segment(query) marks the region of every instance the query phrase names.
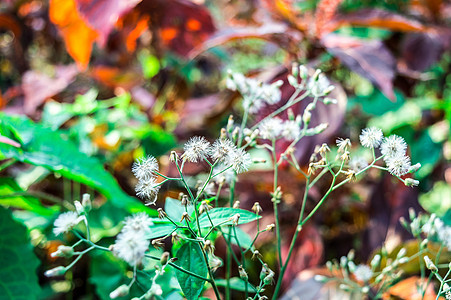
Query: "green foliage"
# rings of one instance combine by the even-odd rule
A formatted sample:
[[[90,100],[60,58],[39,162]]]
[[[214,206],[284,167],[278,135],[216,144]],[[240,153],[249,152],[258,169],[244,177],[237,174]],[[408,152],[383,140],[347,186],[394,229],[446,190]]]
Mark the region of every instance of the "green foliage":
[[[203,277],[207,277],[208,271],[207,267],[203,258],[202,251],[197,243],[192,242],[188,242],[183,245],[177,252],[177,257],[178,259],[176,263],[181,267],[189,271],[199,275]],[[177,279],[187,300],[198,299],[203,289],[205,281],[201,279],[180,271],[176,271]]]
[[[10,211],[4,208],[0,207],[0,294],[2,299],[18,300],[35,299],[40,292],[36,271],[39,261],[33,252],[33,248],[29,240],[27,231],[25,227],[13,219]]]
[[[240,278],[236,277],[232,277],[231,279],[230,277],[230,288],[234,290],[243,292],[246,290],[245,286],[245,282]],[[217,279],[216,282],[217,285],[223,287],[225,287],[227,284],[226,280],[222,279]],[[257,291],[256,288],[249,283],[248,282],[248,287],[249,291],[254,293]]]
[[[232,224],[231,217],[236,214],[240,214],[240,216],[238,224],[243,224],[251,222],[261,218],[261,217],[249,211],[241,209],[236,208],[224,207],[220,207],[218,208],[214,208],[210,210],[208,214],[213,222],[214,226],[216,226],[219,224],[224,225],[228,225]],[[210,221],[207,214],[202,214],[199,218],[199,222],[201,227],[210,227],[211,225]]]
[[[75,145],[66,138],[61,132],[53,130],[40,124],[34,123],[25,117],[0,114],[1,118],[1,134],[13,139],[20,143],[22,147],[18,148],[4,144],[0,144],[0,152],[3,157],[8,158],[13,158],[22,162],[44,167],[65,177],[79,182],[96,189],[102,193],[118,207],[126,209],[130,211],[138,211],[143,209],[143,206],[135,199],[125,194],[121,189],[111,174],[107,172],[97,160],[80,152]],[[5,128],[10,129],[10,131],[3,129]],[[14,130],[15,134],[11,134]],[[154,210],[147,210],[151,212]]]
[[[442,217],[446,214],[451,210],[451,187],[444,182],[441,181],[434,184],[434,186],[430,192],[420,195],[419,200],[420,204],[422,205],[425,210],[432,214],[433,213],[440,217]]]

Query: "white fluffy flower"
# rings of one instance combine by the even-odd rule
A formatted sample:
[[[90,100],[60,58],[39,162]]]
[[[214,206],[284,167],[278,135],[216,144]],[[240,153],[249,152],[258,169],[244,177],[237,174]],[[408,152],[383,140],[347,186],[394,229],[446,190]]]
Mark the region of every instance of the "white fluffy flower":
[[[383,141],[380,146],[381,152],[384,156],[385,154],[384,160],[387,160],[389,158],[401,155],[405,155],[407,147],[407,145],[405,141],[402,137],[396,135],[392,135],[388,137],[383,139]]]
[[[75,212],[70,211],[60,214],[54,223],[55,228],[53,229],[54,235],[58,235],[62,233],[68,232],[80,222],[83,218],[84,217],[80,216]]]
[[[259,133],[262,138],[267,139],[275,139],[279,138],[283,130],[283,121],[279,118],[269,118],[263,121],[262,121],[260,125],[259,126]]]
[[[383,134],[381,130],[379,128],[373,127],[369,127],[371,128],[366,128],[362,130],[362,132],[360,136],[360,141],[362,145],[363,146],[369,148],[374,148],[378,147],[381,143],[383,138]]]
[[[250,165],[252,162],[251,155],[242,149],[236,149],[230,153],[230,157],[233,168],[237,173],[242,173],[248,170]]]
[[[386,163],[390,173],[393,175],[398,176],[398,177],[407,174],[411,165],[411,162],[409,157],[404,155],[400,155],[396,156],[387,158]]]
[[[349,165],[352,170],[356,172],[358,172],[364,169],[368,166],[368,163],[366,159],[362,157],[353,157],[350,162]]]
[[[148,232],[150,231],[150,226],[154,225],[152,221],[146,213],[142,212],[141,213],[137,213],[132,215],[125,218],[124,222],[124,226],[121,232],[149,233]]]
[[[322,96],[331,91],[333,88],[330,83],[326,76],[323,74],[319,74],[317,78],[312,77],[309,81],[308,83],[308,87],[311,92],[314,96]]]
[[[260,96],[262,100],[269,104],[275,104],[279,102],[281,98],[281,92],[279,86],[280,88],[281,83],[280,82],[276,82],[272,84],[263,84],[261,87],[260,92]]]
[[[292,141],[298,138],[301,132],[299,124],[296,121],[292,120],[288,120],[283,123],[283,127],[282,134],[285,139]]]
[[[209,153],[210,149],[210,143],[203,137],[196,136],[189,139],[187,143],[183,146],[185,151],[183,155],[184,158],[191,162],[196,162],[203,157],[207,157]]]
[[[142,261],[147,250],[149,246],[149,240],[146,239],[143,233],[133,232],[129,231],[127,232],[123,231],[118,235],[115,243],[113,249],[113,253],[118,257],[122,259],[128,263],[132,266],[139,265]]]
[[[217,160],[221,162],[225,162],[229,161],[231,152],[235,151],[236,148],[232,141],[228,139],[219,139],[215,141],[211,147],[210,152],[210,156],[213,160]]]
[[[365,282],[367,282],[372,278],[373,274],[373,273],[370,267],[366,265],[361,264],[357,266],[353,272],[357,280]]]
[[[155,199],[160,187],[160,186],[157,185],[156,178],[153,177],[148,180],[140,180],[136,186],[135,189],[137,196],[143,199],[147,199],[151,201]]]
[[[135,162],[134,163],[132,167],[132,171],[136,178],[140,179],[141,180],[148,180],[152,177],[153,177],[155,173],[153,172],[158,171],[159,167],[156,158],[152,156],[148,156],[148,157],[139,159]]]

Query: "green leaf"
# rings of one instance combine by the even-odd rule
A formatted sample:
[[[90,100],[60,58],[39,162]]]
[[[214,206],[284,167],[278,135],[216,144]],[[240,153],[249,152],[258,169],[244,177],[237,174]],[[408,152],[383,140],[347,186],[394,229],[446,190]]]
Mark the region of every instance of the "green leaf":
[[[187,270],[199,275],[203,277],[207,277],[208,271],[207,267],[203,258],[202,252],[198,243],[189,242],[185,244],[178,250],[177,255],[178,260],[176,262],[179,266]],[[201,279],[195,277],[183,272],[177,270],[176,273],[177,279],[183,292],[188,300],[194,299],[198,299],[202,291],[205,281]]]
[[[368,123],[368,127],[374,126],[380,128],[384,132],[390,132],[397,128],[399,128],[407,125],[410,126],[418,124],[421,119],[421,109],[416,103],[410,102],[405,102],[400,108],[395,111],[389,111],[378,117],[372,118]]]
[[[158,126],[152,125],[146,130],[146,134],[142,137],[142,146],[146,154],[154,156],[160,156],[172,149],[176,146],[176,142],[175,138],[173,134],[167,132]]]
[[[228,225],[232,224],[232,221],[226,222],[231,217],[238,213],[240,217],[238,224],[243,224],[255,221],[261,217],[249,211],[241,209],[236,208],[224,207],[219,208],[215,208],[211,209],[208,213],[213,222],[214,226],[216,226],[219,224],[224,225]],[[199,216],[200,227],[210,227],[211,225],[206,213]]]
[[[7,207],[11,207],[23,209],[27,210],[32,211],[40,215],[50,216],[54,214],[59,211],[59,206],[46,207],[41,204],[40,200],[35,197],[24,195],[24,192],[12,178],[0,178],[0,205]]]
[[[230,277],[230,285],[231,289],[243,292],[246,290],[245,283],[241,278],[236,277],[232,277],[231,279]],[[216,279],[215,282],[217,286],[226,287],[227,285],[227,283],[225,279]],[[254,286],[249,283],[248,284],[248,291],[252,293],[256,293],[258,291],[257,290]]]
[[[253,241],[253,239],[245,232],[240,228],[235,226],[236,236],[234,231],[232,229],[231,232],[231,238],[232,236],[231,242],[237,246],[239,241],[239,245],[243,248],[246,249],[250,247]],[[223,229],[222,233],[223,232],[226,238],[229,236],[228,231],[228,229]],[[238,243],[237,241],[238,238]]]
[[[133,212],[145,209],[152,215],[156,215],[156,211],[144,207],[140,202],[124,193],[111,174],[107,172],[99,161],[80,152],[78,148],[59,131],[53,130],[40,124],[34,123],[26,117],[20,116],[10,116],[0,112],[0,122],[3,126],[0,127],[2,131],[5,126],[15,130],[20,137],[21,148],[17,148],[6,144],[0,144],[0,153],[7,158],[14,158],[22,162],[44,167],[65,177],[79,182],[96,189],[104,195],[116,206]],[[6,132],[0,132],[4,136]]]
[[[442,217],[451,209],[451,186],[444,182],[441,181],[434,184],[433,188],[428,193],[420,195],[419,201],[423,208],[430,213],[435,213],[437,216]]]
[[[172,220],[178,223],[181,219],[182,215],[185,211],[185,207],[183,206],[179,200],[168,197],[167,197],[165,201],[164,211],[165,209],[165,211]],[[194,207],[192,206],[188,206],[187,209],[189,215],[191,216],[194,211]]]
[[[420,181],[431,173],[439,161],[441,156],[442,149],[441,145],[433,142],[427,131],[424,131],[418,139],[416,139],[409,144],[411,148],[411,155],[413,164],[417,163],[421,163],[421,168],[415,173],[415,177],[419,179]]]
[[[39,265],[39,261],[33,252],[33,248],[29,240],[26,227],[14,220],[10,211],[0,206],[0,294],[0,298],[4,299],[17,300],[22,299],[26,300],[31,299],[36,299],[36,295],[40,294],[40,287],[38,283],[38,277],[36,273],[36,269]]]
[[[154,221],[154,225],[151,226],[151,230],[150,234],[147,235],[146,238],[151,239],[152,239],[164,236],[172,232],[176,227],[175,225],[170,222],[163,222],[155,223]]]

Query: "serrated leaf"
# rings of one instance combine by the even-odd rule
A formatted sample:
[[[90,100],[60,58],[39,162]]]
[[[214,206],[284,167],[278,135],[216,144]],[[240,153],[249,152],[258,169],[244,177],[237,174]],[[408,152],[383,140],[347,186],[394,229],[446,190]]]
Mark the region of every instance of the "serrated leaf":
[[[228,225],[232,224],[232,221],[227,222],[230,218],[236,214],[240,214],[240,216],[238,224],[243,224],[255,221],[261,217],[249,211],[241,209],[236,208],[224,207],[219,208],[215,208],[211,209],[208,213],[210,217],[213,222],[214,226],[220,225]],[[211,225],[210,221],[208,218],[207,214],[203,213],[199,218],[199,222],[201,227],[210,227]]]
[[[79,182],[96,189],[107,197],[112,203],[118,207],[126,209],[132,212],[146,210],[149,214],[156,215],[156,210],[147,209],[138,201],[124,193],[111,174],[106,171],[98,160],[81,153],[77,147],[63,135],[61,131],[53,130],[40,124],[35,123],[23,116],[11,116],[1,113],[0,116],[1,130],[6,127],[13,129],[19,135],[21,142],[21,149],[4,144],[0,144],[0,153],[7,158],[14,158],[22,162],[44,167],[65,177]],[[0,132],[1,135],[6,133]]]
[[[0,253],[2,254],[0,257],[0,299],[21,300],[35,299],[40,292],[40,287],[38,283],[38,278],[36,272],[39,262],[33,251],[32,245],[30,244],[26,227],[14,220],[9,210],[0,206]]]
[[[203,277],[207,277],[208,272],[207,267],[203,258],[203,255],[199,245],[193,242],[188,242],[179,249],[177,253],[177,259],[176,264],[185,269],[199,275]],[[195,277],[183,272],[177,270],[176,273],[177,279],[180,285],[185,296],[189,300],[193,299],[198,299],[202,291],[205,281],[201,279]]]

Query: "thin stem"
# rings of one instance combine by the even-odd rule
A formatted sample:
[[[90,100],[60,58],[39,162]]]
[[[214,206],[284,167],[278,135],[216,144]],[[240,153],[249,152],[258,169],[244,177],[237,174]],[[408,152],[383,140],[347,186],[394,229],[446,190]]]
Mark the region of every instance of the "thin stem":
[[[278,252],[278,256],[279,266],[282,267],[283,263],[282,261],[281,244],[280,228],[278,212],[278,200],[276,196],[278,185],[278,166],[275,147],[275,139],[273,139],[272,142],[272,148],[271,150],[273,158],[274,166],[274,172],[273,193],[273,200],[274,214],[276,229],[277,246]]]
[[[7,168],[12,165],[16,162],[17,162],[17,160],[13,158],[7,160],[1,164],[0,165],[0,171],[1,171]]]

